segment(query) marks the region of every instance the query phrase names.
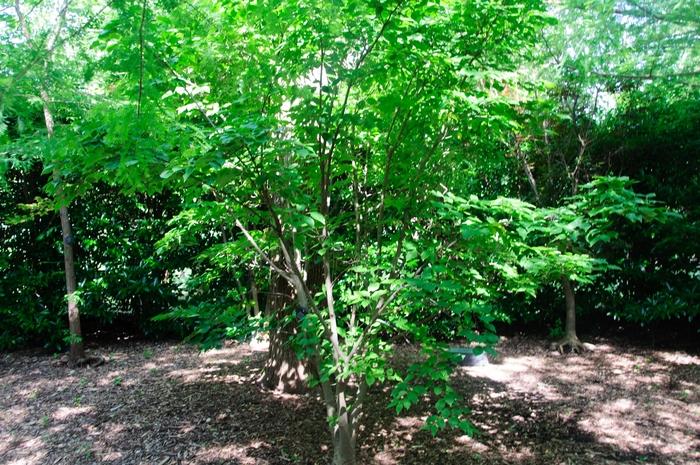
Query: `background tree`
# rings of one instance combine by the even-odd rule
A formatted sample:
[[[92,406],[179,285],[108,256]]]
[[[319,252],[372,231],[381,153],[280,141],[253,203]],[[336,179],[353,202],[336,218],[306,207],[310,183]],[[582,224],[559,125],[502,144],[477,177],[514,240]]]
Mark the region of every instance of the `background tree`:
[[[177,257],[166,264],[153,259],[153,244],[163,235],[165,222],[178,198],[169,193],[158,196],[120,194],[118,190],[105,184],[94,184],[76,172],[91,149],[80,137],[81,118],[100,98],[101,75],[95,72],[97,64],[89,45],[95,36],[95,26],[108,15],[105,5],[84,4],[80,2],[10,2],[3,11],[7,27],[3,30],[2,51],[6,66],[0,91],[2,122],[0,126],[0,145],[3,157],[1,198],[2,220],[2,245],[6,261],[0,287],[3,303],[0,309],[0,347],[9,348],[36,343],[54,349],[73,341],[73,360],[80,360],[80,339],[76,337],[77,308],[80,303],[83,324],[87,322],[88,330],[109,332],[108,324],[118,322],[126,328],[136,327],[152,336],[159,331],[149,319],[177,301],[177,284],[170,278],[178,266]],[[73,293],[68,301],[72,312],[72,330],[64,331],[59,307],[65,305],[65,293],[60,292],[67,275],[56,273],[59,265],[55,236],[59,231],[54,224],[60,215],[66,220],[69,203],[73,206],[69,223],[62,222],[62,227],[70,226],[71,232],[66,248],[73,256],[74,267],[81,269],[80,280],[69,279]],[[47,121],[54,122],[48,139]],[[41,97],[41,89],[45,89],[48,100]],[[178,332],[176,327],[162,330]]]
[[[645,176],[640,170],[632,171],[617,163],[624,158],[626,163],[635,158],[626,139],[610,133],[609,127],[638,117],[627,113],[624,117],[617,110],[627,106],[630,99],[640,102],[650,99],[660,90],[667,96],[687,95],[697,81],[697,7],[686,2],[661,4],[642,2],[571,2],[552,5],[552,11],[560,21],[546,30],[540,45],[544,67],[535,67],[545,81],[545,88],[537,90],[549,97],[528,102],[520,116],[521,125],[514,139],[514,158],[520,162],[522,184],[530,190],[531,199],[542,205],[558,205],[596,175],[627,175],[635,179]],[[687,226],[694,220],[670,220],[664,230],[644,235],[639,228],[616,225],[622,235],[616,244],[598,252],[624,267],[624,271],[609,270],[610,283],[603,292],[587,292],[594,289],[583,287],[585,305],[605,308],[618,319],[624,314],[619,308],[639,308],[639,298],[632,298],[632,289],[644,288],[627,281],[640,266],[648,271],[653,267],[641,263],[653,256],[658,263],[665,262],[665,266],[655,266],[658,274],[654,280],[674,281],[668,276],[690,276],[676,265],[671,273],[667,257],[674,256],[680,249],[671,252],[666,246],[672,242],[679,245],[687,233],[671,225],[679,222]],[[567,307],[575,309],[575,292],[571,284],[564,284]],[[614,259],[614,254],[641,257],[633,262]],[[678,105],[692,107],[692,98],[680,97]],[[657,192],[657,187],[641,184],[641,192]],[[661,199],[679,208],[678,202],[661,195]],[[693,138],[680,136],[679,144],[688,144]],[[684,263],[693,263],[693,259],[683,251]],[[647,137],[635,127],[636,140]],[[615,294],[629,298],[613,303]],[[669,306],[666,312],[657,313],[669,317],[673,312]],[[685,286],[695,287],[692,278],[685,281]],[[680,306],[674,305],[676,316],[681,316]],[[692,203],[686,203],[680,210],[685,213]]]
[[[53,21],[42,24],[39,20],[31,24],[22,8],[21,2],[16,1],[14,10],[24,46],[33,56],[24,68],[12,77],[12,81],[28,78],[27,74],[32,73],[36,79],[34,91],[40,99],[43,113],[47,142],[46,147],[51,151],[55,130],[55,119],[49,87],[52,57],[60,43],[64,30],[68,9],[70,5],[69,1],[49,5],[48,12],[38,10],[36,14],[51,14],[52,9],[55,16]],[[75,241],[72,230],[67,201],[63,193],[61,169],[55,168],[52,173],[55,184],[55,198],[59,208],[63,243],[67,303],[71,346],[70,357],[72,362],[76,363],[85,358],[80,322],[80,318],[76,293],[77,285],[73,248]],[[51,166],[50,155],[45,161],[45,166]]]

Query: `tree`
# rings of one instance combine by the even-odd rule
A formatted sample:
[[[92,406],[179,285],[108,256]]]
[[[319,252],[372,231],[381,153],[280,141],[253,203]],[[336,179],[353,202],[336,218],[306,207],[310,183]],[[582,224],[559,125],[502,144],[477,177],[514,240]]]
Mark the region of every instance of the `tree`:
[[[541,229],[550,235],[550,242],[563,249],[567,248],[598,256],[598,272],[617,267],[601,254],[601,246],[615,241],[619,236],[620,223],[626,221],[634,223],[643,222],[647,224],[664,223],[677,215],[654,200],[654,194],[645,195],[636,193],[632,190],[632,183],[628,178],[610,177],[599,177],[581,187],[582,192],[568,199],[568,205],[545,213],[544,221],[551,221]],[[574,291],[570,284],[577,276],[565,274],[562,281],[566,297],[566,320],[564,337],[553,345],[561,351],[567,346],[577,352],[585,350],[577,336],[575,323],[576,311]],[[552,224],[551,218],[556,218]]]
[[[640,85],[646,82],[683,80],[696,82],[700,75],[698,67],[699,51],[697,45],[700,17],[696,3],[692,0],[681,0],[670,2],[659,2],[651,0],[569,0],[552,5],[553,12],[560,20],[561,25],[550,29],[544,40],[544,47],[559,66],[544,72],[565,72],[575,79],[604,84],[617,84],[619,89],[629,85]]]
[[[541,206],[566,204],[571,196],[578,196],[581,184],[592,181],[596,175],[610,175],[614,172],[609,160],[625,145],[622,138],[605,146],[598,138],[605,135],[606,120],[615,119],[615,107],[628,95],[638,92],[644,93],[659,85],[665,87],[670,95],[677,92],[672,89],[689,85],[697,80],[697,9],[693,3],[683,1],[661,5],[656,2],[599,0],[588,2],[574,0],[550,5],[550,10],[560,21],[545,31],[540,46],[541,66],[534,67],[546,84],[536,91],[550,97],[533,100],[524,105],[514,143],[514,152],[535,202]],[[566,336],[556,346],[580,350],[582,346],[575,334],[576,289],[567,276],[561,276],[561,282],[566,304]]]
[[[55,19],[51,22],[30,24],[19,0],[14,3],[14,11],[19,30],[23,39],[23,45],[29,53],[30,60],[25,66],[10,77],[10,86],[16,86],[18,81],[25,79],[31,74],[36,80],[36,86],[34,90],[38,94],[41,104],[47,140],[47,147],[51,148],[55,132],[55,117],[52,108],[52,100],[49,92],[52,57],[62,42],[62,35],[65,31],[66,16],[71,2],[67,1],[54,4],[48,6],[48,12],[55,8]],[[63,193],[62,174],[58,168],[53,168],[53,180],[55,184],[55,198],[59,209],[63,242],[67,305],[70,331],[70,359],[73,364],[85,359],[80,322],[80,317],[76,292],[77,286],[73,247],[75,242],[71,225],[68,202]],[[51,166],[51,159],[44,160],[45,166]],[[37,11],[37,15],[47,12]]]
[[[459,168],[461,155],[488,138],[488,127],[508,125],[507,109],[515,100],[505,87],[517,84],[519,65],[546,19],[539,1],[420,2],[329,2],[277,0],[224,6],[205,0],[155,15],[149,3],[127,3],[101,36],[109,51],[104,65],[125,74],[113,76],[114,101],[94,110],[87,119],[101,122],[85,126],[84,139],[108,141],[89,153],[89,162],[106,168],[95,174],[134,186],[138,181],[151,189],[164,183],[183,192],[189,205],[180,218],[185,229],[196,230],[208,224],[207,239],[219,238],[213,250],[235,258],[253,252],[257,261],[288,284],[291,304],[273,318],[296,325],[295,343],[298,354],[308,362],[313,382],[320,385],[334,442],[334,464],[354,464],[358,428],[369,387],[379,381],[397,382],[392,404],[399,413],[427,395],[435,396],[437,413],[427,423],[435,431],[447,425],[472,430],[448,383],[451,358],[444,345],[429,336],[427,324],[416,318],[416,312],[438,312],[458,321],[465,334],[487,346],[494,338],[476,332],[475,321],[486,334],[493,328],[488,311],[479,305],[461,305],[458,310],[447,305],[470,281],[454,279],[448,290],[438,263],[449,258],[454,239],[447,234],[433,238],[435,223],[430,213],[431,192]],[[391,346],[385,337],[404,332],[422,344],[425,358],[401,375],[389,365]],[[229,305],[221,301],[215,304],[196,307],[208,313],[224,304],[232,332],[246,326],[245,304]],[[425,295],[426,289],[441,289],[434,301],[410,299]],[[168,240],[189,236],[178,227]],[[161,181],[151,178],[159,166]],[[227,324],[216,315],[215,324]]]
[[[490,260],[500,273],[487,279],[490,283],[504,282],[507,288],[533,297],[543,283],[560,282],[566,298],[565,330],[563,338],[552,345],[562,351],[567,347],[576,352],[585,350],[576,333],[576,308],[573,284],[590,285],[607,270],[617,268],[613,260],[608,260],[602,252],[602,246],[615,242],[619,235],[620,224],[624,222],[665,222],[677,215],[655,201],[654,196],[635,193],[631,188],[632,183],[628,178],[600,177],[582,186],[579,194],[566,198],[562,206],[554,207],[540,207],[514,199],[479,200],[476,196],[468,200],[453,196],[446,196],[449,217],[457,221],[464,238],[475,240],[478,248],[469,254],[477,260]],[[480,257],[484,244],[490,242],[503,249],[497,259],[492,256]],[[453,263],[450,268],[461,269]]]

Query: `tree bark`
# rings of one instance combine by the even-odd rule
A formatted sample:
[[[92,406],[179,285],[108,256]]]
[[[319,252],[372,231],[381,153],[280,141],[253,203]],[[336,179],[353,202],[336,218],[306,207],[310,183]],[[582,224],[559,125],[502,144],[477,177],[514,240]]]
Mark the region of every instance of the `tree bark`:
[[[535,201],[539,204],[540,201],[539,194],[535,178],[529,165],[526,156],[522,152],[520,146],[521,142],[520,138],[516,138],[516,144],[515,151],[518,158],[522,163],[523,169],[528,179],[529,184],[535,197]]]
[[[86,358],[82,338],[79,309],[75,293],[77,287],[74,260],[73,247],[74,239],[72,233],[68,208],[65,205],[60,207],[60,216],[63,238],[64,260],[69,325],[70,339],[70,358],[71,362],[75,363]]]
[[[566,338],[577,339],[576,328],[576,320],[575,295],[570,281],[568,278],[564,278],[562,282],[565,294],[566,309],[565,332]]]
[[[568,346],[573,352],[583,352],[587,349],[579,340],[576,333],[576,321],[575,294],[573,288],[569,279],[565,277],[566,278],[562,278],[562,285],[564,289],[566,306],[566,310],[565,333],[563,338],[559,341],[551,345],[556,348],[561,352],[564,352],[564,348]]]
[[[354,426],[348,417],[347,411],[338,418],[333,437],[333,465],[356,465],[356,440]]]
[[[337,417],[332,427],[333,451],[333,465],[356,465],[356,432],[354,419],[352,413],[348,411],[346,395],[346,384],[339,380],[336,387],[335,406],[334,412],[337,412]]]
[[[290,323],[280,327],[270,329],[270,340],[268,356],[261,381],[266,388],[287,393],[302,393],[306,391],[306,370],[304,365],[297,357],[289,341],[297,331],[294,323]],[[272,321],[279,321],[285,318],[289,306],[294,304],[291,288],[285,279],[273,273],[266,305],[266,315],[273,316]]]

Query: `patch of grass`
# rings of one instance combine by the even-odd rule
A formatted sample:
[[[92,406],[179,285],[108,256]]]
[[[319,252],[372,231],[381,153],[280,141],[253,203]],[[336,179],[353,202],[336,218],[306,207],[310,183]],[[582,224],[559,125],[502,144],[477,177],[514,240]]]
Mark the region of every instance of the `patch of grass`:
[[[83,443],[78,449],[78,453],[84,457],[85,459],[89,459],[93,458],[94,454],[94,452],[92,449],[91,445],[88,443]]]
[[[146,348],[143,352],[143,357],[146,359],[150,359],[152,358],[154,354],[153,350]]]
[[[79,381],[79,385],[82,389],[83,388],[87,386],[89,382],[87,378],[85,377],[81,377]]]
[[[45,428],[49,426],[50,422],[50,417],[47,415],[45,415],[41,417],[40,422],[42,426],[43,427]]]
[[[75,396],[73,400],[73,405],[77,407],[81,405],[82,403],[82,396]]]
[[[121,386],[123,382],[123,378],[120,376],[115,376],[117,377],[113,378],[112,383],[114,386]]]

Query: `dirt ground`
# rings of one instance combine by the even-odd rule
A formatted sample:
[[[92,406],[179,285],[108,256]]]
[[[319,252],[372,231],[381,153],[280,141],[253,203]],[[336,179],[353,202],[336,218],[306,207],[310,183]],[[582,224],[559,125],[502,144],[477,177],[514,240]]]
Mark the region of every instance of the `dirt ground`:
[[[54,357],[26,353],[0,355],[0,465],[144,464],[239,464],[246,465],[325,464],[330,461],[329,440],[322,407],[314,395],[298,396],[282,395],[260,389],[256,383],[266,355],[242,344],[200,354],[195,348],[174,344],[136,344],[98,348],[108,362],[96,368],[70,369]],[[583,356],[561,355],[549,352],[544,341],[514,337],[498,345],[499,356],[487,367],[461,368],[453,380],[473,408],[472,421],[482,430],[480,435],[472,438],[450,431],[434,437],[420,428],[428,410],[414,410],[397,418],[385,408],[387,392],[379,386],[373,389],[371,413],[361,432],[360,463],[384,465],[431,464],[632,464],[687,465],[700,463],[700,357],[677,351],[641,349],[607,340],[594,341],[597,349]],[[398,349],[410,356],[411,348]]]

